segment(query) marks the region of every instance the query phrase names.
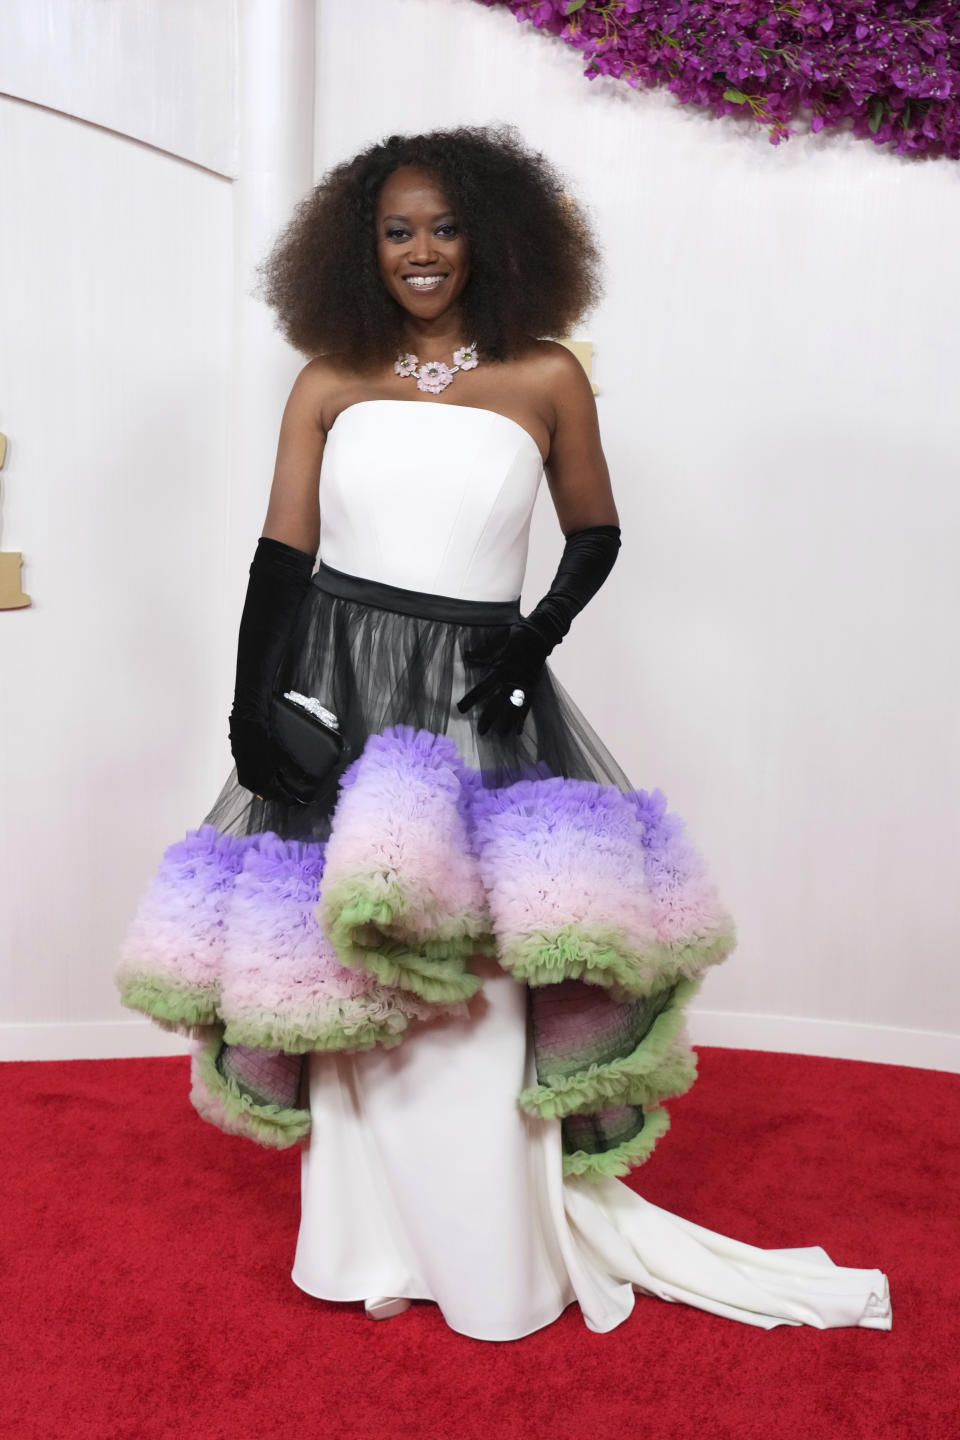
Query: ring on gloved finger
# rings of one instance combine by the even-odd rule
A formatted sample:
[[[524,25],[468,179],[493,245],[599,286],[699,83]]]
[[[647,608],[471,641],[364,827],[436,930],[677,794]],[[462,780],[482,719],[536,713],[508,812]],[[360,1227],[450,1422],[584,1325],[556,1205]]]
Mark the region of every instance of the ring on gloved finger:
[[[520,688],[515,688],[511,693],[509,697],[510,703],[517,707],[522,706],[526,698],[524,690]]]

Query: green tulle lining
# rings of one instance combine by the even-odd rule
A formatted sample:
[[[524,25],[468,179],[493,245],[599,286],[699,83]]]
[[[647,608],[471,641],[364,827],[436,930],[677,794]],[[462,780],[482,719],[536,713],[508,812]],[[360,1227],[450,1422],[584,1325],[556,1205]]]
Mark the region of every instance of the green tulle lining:
[[[684,974],[719,962],[729,954],[736,942],[735,930],[720,932],[708,942],[690,942],[679,946],[657,941],[639,954],[624,949],[615,932],[602,930],[591,933],[571,923],[545,939],[542,933],[530,936],[519,944],[505,944],[500,963],[518,979],[534,985],[545,985],[567,979],[579,979],[617,989],[625,996],[646,995],[666,988]]]
[[[568,1115],[588,1113],[618,1104],[646,1105],[686,1093],[696,1080],[696,1054],[691,1050],[677,1048],[676,1042],[686,1016],[686,1006],[701,986],[704,977],[678,980],[674,997],[669,1007],[658,1015],[644,1038],[631,1054],[603,1064],[594,1063],[577,1075],[545,1081],[522,1092],[517,1101],[523,1109],[545,1119],[561,1118]]]
[[[367,1050],[379,1045],[386,1050],[401,1043],[410,1022],[409,1017],[398,1010],[391,1010],[383,1019],[375,1020],[358,1010],[356,1015],[328,1021],[314,1029],[281,1021],[229,1021],[225,1023],[224,1039],[227,1044],[281,1050],[291,1054],[302,1054],[313,1051],[354,1051]]]
[[[284,1108],[275,1104],[258,1105],[239,1088],[234,1077],[226,1077],[217,1069],[216,1058],[223,1042],[222,1034],[218,1033],[192,1058],[198,1077],[214,1102],[221,1107],[234,1133],[253,1139],[262,1145],[278,1149],[289,1148],[308,1136],[311,1126],[310,1109]],[[199,1114],[219,1128],[223,1128],[221,1117],[208,1114],[203,1093],[195,1083],[191,1091],[191,1100]]]
[[[468,1000],[481,988],[482,980],[466,970],[466,960],[473,954],[496,954],[496,941],[479,917],[449,918],[428,937],[412,934],[405,924],[406,907],[400,887],[391,887],[389,895],[374,898],[357,885],[344,885],[322,899],[315,912],[342,965],[371,971],[382,984],[407,990],[432,1003],[449,1004]]]
[[[581,1176],[588,1180],[597,1180],[609,1177],[621,1177],[627,1175],[631,1168],[644,1162],[649,1156],[657,1142],[670,1127],[669,1113],[661,1107],[647,1112],[643,1129],[633,1138],[610,1150],[596,1154],[578,1151],[563,1155],[562,1169],[564,1176]]]
[[[188,1035],[204,1033],[217,1022],[217,994],[209,989],[183,990],[146,975],[137,974],[125,979],[120,984],[120,1001],[125,1007],[144,1013],[166,1029]]]
[[[314,1029],[308,1022],[299,1024],[274,1017],[225,1021],[218,1012],[216,997],[206,990],[187,991],[177,990],[153,979],[138,976],[122,984],[121,999],[124,1006],[146,1014],[161,1028],[187,1037],[207,1041],[215,1028],[230,1045],[242,1044],[298,1054],[310,1051],[365,1050],[379,1044],[387,1049],[399,1043],[409,1025],[409,1016],[388,1004],[385,1015],[371,1019],[368,1007],[359,1002],[352,1006],[347,1002],[337,1004],[339,1014],[317,1021]]]

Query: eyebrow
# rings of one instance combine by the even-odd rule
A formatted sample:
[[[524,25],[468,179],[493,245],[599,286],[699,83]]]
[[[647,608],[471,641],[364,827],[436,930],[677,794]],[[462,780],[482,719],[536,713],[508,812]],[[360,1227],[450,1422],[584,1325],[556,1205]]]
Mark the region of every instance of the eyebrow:
[[[395,219],[405,221],[409,223],[409,217],[397,214],[389,214],[382,217],[382,222]],[[439,213],[432,217],[434,221],[438,220],[446,216],[456,214],[452,209]]]

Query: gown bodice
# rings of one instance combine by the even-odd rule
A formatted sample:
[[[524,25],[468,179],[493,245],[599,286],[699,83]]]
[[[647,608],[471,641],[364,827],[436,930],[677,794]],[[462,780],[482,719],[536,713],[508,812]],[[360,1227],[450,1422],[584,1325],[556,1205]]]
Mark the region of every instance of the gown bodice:
[[[340,413],[328,431],[319,478],[320,560],[333,568],[401,587],[465,599],[508,600],[519,598],[526,564],[530,522],[543,468],[541,453],[531,434],[519,423],[495,411],[449,403],[384,400],[355,402]]]

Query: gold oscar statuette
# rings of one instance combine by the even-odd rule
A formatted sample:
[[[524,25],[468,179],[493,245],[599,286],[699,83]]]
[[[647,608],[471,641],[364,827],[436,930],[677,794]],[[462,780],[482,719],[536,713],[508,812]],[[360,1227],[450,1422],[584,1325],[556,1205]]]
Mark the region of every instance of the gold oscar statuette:
[[[30,597],[22,591],[21,576],[22,556],[20,552],[0,552],[0,610],[6,610],[25,607],[31,604]],[[0,469],[2,469],[6,453],[6,436],[0,433]]]
[[[591,370],[593,345],[591,341],[585,340],[576,340],[565,337],[558,337],[558,342],[566,347],[579,360],[591,382],[591,387],[594,395],[598,394],[598,386],[593,382]]]

